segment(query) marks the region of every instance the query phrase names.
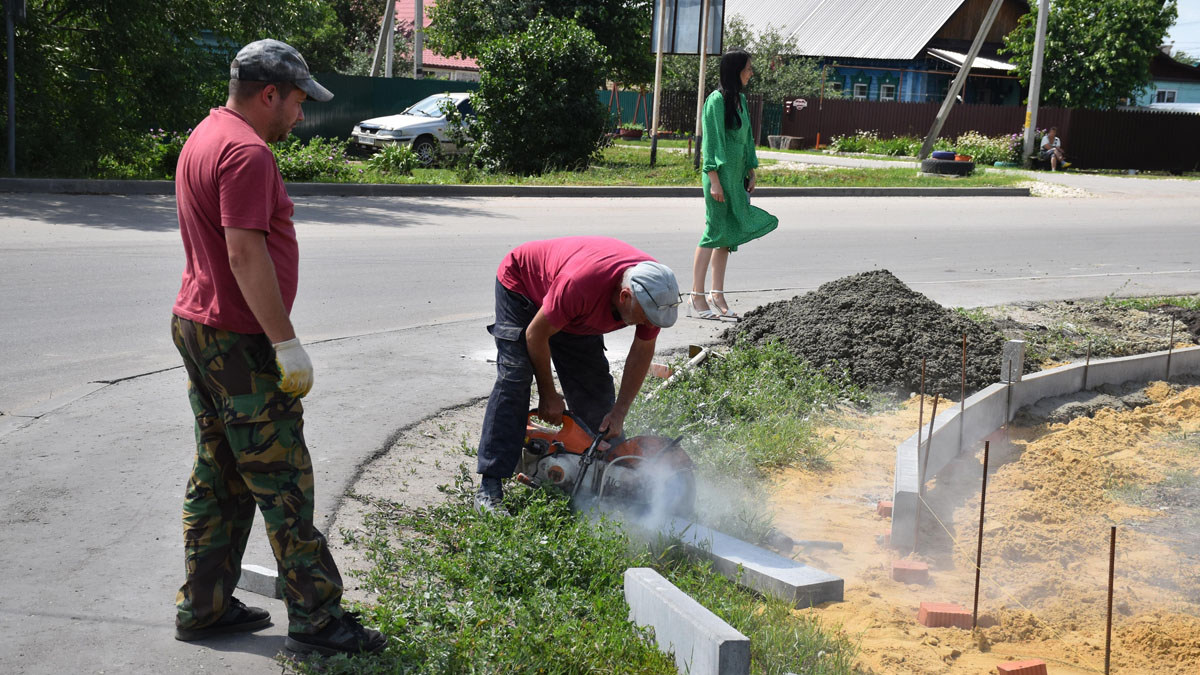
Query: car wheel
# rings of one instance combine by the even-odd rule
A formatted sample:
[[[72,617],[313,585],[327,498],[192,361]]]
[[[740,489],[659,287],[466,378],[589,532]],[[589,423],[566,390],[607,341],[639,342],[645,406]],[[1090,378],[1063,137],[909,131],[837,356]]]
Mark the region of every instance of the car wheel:
[[[968,175],[974,171],[976,164],[972,161],[962,161],[935,159],[927,159],[921,162],[921,173],[963,176]]]
[[[418,156],[420,163],[424,166],[429,166],[433,164],[437,156],[438,146],[436,139],[430,136],[422,136],[417,139],[412,146],[414,153]]]

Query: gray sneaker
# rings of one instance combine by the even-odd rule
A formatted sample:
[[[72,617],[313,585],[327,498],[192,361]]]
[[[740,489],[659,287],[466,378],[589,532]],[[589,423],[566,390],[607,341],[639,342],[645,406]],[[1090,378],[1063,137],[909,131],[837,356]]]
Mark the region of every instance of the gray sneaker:
[[[477,511],[496,514],[505,513],[503,505],[503,493],[502,482],[500,478],[486,475],[481,477],[481,482],[475,496],[475,507]]]

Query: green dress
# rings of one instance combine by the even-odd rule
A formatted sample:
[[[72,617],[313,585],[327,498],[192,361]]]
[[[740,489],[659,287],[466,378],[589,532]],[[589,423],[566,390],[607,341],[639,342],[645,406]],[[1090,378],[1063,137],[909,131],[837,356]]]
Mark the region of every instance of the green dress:
[[[778,227],[778,218],[757,207],[750,205],[744,182],[750,171],[758,166],[749,117],[746,97],[740,93],[742,123],[738,129],[726,129],[723,93],[715,90],[707,99],[703,107],[702,178],[706,211],[706,227],[698,246],[705,248],[728,248],[732,253],[740,245],[764,235]],[[718,202],[711,197],[709,171],[717,172],[725,197],[725,202]]]

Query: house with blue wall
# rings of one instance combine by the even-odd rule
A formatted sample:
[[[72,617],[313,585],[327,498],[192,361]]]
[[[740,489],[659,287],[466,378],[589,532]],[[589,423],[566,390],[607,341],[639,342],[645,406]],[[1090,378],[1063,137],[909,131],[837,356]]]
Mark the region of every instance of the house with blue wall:
[[[910,102],[941,102],[964,59],[992,0],[917,0],[885,2],[878,0],[725,0],[726,16],[740,15],[756,33],[772,27],[796,41],[800,55],[818,58],[825,70],[827,87],[847,97],[866,100]],[[965,103],[1019,105],[1023,94],[1013,66],[998,54],[1004,36],[1016,28],[1019,18],[1030,10],[1025,0],[1005,0],[971,69],[962,96]]]
[[[1135,101],[1138,106],[1156,109],[1200,111],[1200,67],[1176,61],[1165,50],[1156,53],[1150,67],[1152,83]]]

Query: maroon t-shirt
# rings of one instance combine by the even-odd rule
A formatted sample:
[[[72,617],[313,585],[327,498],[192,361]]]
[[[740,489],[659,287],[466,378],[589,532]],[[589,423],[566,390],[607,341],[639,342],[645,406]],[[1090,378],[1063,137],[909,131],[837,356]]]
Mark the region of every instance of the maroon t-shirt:
[[[619,240],[605,237],[566,237],[554,239],[528,242],[514,249],[505,257],[498,270],[498,279],[505,288],[524,295],[540,307],[551,325],[564,332],[583,335],[605,334],[623,328],[626,324],[613,311],[612,295],[619,287],[625,270],[643,261],[655,261],[651,256]],[[654,339],[661,329],[651,324],[636,326],[636,338],[644,340]]]
[[[285,306],[290,313],[298,284],[298,247],[292,220],[293,208],[271,150],[242,116],[226,107],[215,108],[193,131],[180,154],[175,181],[178,217],[186,258],[181,287],[173,309],[175,315],[223,330],[251,334],[264,332],[245,300],[230,269],[224,227],[255,229],[267,232],[266,241]]]

